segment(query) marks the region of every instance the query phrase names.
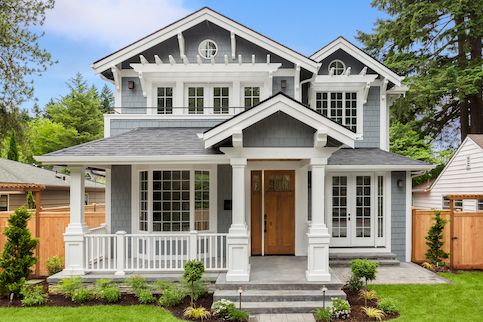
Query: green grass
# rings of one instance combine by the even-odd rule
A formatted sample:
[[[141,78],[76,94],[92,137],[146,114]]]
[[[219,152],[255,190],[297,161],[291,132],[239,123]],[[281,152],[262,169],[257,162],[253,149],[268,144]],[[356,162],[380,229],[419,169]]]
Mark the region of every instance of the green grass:
[[[460,272],[456,274],[448,273],[439,274],[453,283],[449,284],[429,285],[375,285],[370,287],[376,290],[380,298],[390,297],[398,301],[401,315],[396,321],[400,322],[407,321],[435,321],[439,322],[450,321],[483,321],[483,272]]]
[[[141,305],[125,306],[108,305],[104,306],[65,307],[48,307],[26,308],[0,308],[0,321],[23,322],[58,322],[62,321],[85,322],[109,322],[113,321],[120,322],[179,322],[182,321],[172,316],[168,311],[156,306],[145,306]]]

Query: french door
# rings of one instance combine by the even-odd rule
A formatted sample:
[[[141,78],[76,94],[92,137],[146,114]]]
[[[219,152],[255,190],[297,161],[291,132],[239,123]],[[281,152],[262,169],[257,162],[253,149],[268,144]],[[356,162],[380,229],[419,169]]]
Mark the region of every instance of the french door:
[[[327,218],[328,224],[331,234],[331,246],[340,247],[364,247],[375,246],[376,220],[378,214],[377,185],[378,177],[370,173],[363,173],[359,174],[337,174],[329,175],[328,182]]]

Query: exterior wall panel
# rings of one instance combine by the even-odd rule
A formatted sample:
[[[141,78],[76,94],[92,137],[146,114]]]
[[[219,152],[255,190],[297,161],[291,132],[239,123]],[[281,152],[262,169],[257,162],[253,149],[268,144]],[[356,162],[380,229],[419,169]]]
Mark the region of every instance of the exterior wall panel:
[[[126,231],[127,233],[131,233],[131,165],[113,165],[111,171],[111,232],[114,233],[118,231]]]
[[[371,87],[368,94],[367,103],[363,107],[363,140],[359,141],[356,141],[356,147],[373,147],[380,148],[380,87]]]
[[[218,203],[217,226],[219,233],[227,233],[229,229],[232,222],[232,210],[224,210],[224,204],[225,200],[232,200],[232,169],[230,165],[218,165],[217,174]]]
[[[392,200],[391,207],[391,249],[392,253],[396,254],[400,261],[406,261],[406,190],[406,172],[391,172],[391,196]],[[397,185],[398,180],[403,180],[403,187],[399,188]]]
[[[136,128],[149,127],[189,127],[210,128],[218,124],[224,120],[200,118],[198,119],[185,120],[165,119],[146,119],[142,120],[132,119],[116,119],[110,121],[110,136],[117,135],[128,131]]]

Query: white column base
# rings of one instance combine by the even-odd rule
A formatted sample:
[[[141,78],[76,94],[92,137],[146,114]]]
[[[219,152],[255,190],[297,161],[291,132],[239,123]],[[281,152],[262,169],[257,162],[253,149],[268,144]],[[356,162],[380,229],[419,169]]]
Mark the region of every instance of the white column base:
[[[249,238],[248,231],[245,225],[232,225],[227,236],[227,257],[228,270],[226,276],[226,281],[235,282],[248,282],[250,278],[249,249]]]
[[[329,270],[329,246],[330,236],[325,225],[318,227],[310,227],[309,232],[307,235],[308,239],[308,249],[307,266],[306,277],[307,281],[320,282],[327,282],[331,280],[331,276]]]
[[[85,275],[85,251],[84,236],[88,231],[88,227],[84,224],[69,224],[64,234],[65,250],[65,268],[62,272],[62,275],[72,276],[73,275]]]

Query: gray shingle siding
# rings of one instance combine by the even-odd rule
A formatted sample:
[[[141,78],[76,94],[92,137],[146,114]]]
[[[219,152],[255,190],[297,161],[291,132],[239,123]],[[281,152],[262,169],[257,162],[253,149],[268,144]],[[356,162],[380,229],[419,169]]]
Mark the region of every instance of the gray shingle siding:
[[[355,147],[380,147],[380,100],[379,96],[380,88],[378,87],[371,87],[368,94],[367,103],[363,107],[363,141],[356,141]]]
[[[344,62],[346,68],[351,66],[351,74],[356,74],[360,72],[365,66],[365,65],[341,49],[339,49],[321,61],[322,64],[319,70],[318,75],[326,75],[329,73],[328,66],[333,60],[338,59]],[[369,74],[376,74],[370,69],[366,72]]]
[[[230,165],[218,165],[217,174],[218,203],[218,207],[217,228],[219,233],[225,233],[229,230],[232,220],[232,210],[224,210],[224,200],[232,200],[232,169]]]
[[[125,114],[129,113],[134,114],[146,114],[146,109],[138,107],[147,107],[147,100],[143,95],[141,86],[139,78],[135,77],[123,77],[121,83],[121,107],[122,105],[121,113]],[[128,89],[128,81],[134,81],[134,89]]]
[[[282,80],[284,80],[287,82],[287,86],[284,92],[283,90],[283,94],[284,93],[293,98],[294,96],[294,78],[292,77],[273,77],[272,86],[272,91],[274,94],[280,92],[282,92],[281,84]]]
[[[131,119],[114,119],[110,121],[110,136],[112,136],[127,132],[133,129],[138,128],[178,128],[189,127],[206,128],[210,128],[222,122],[224,120],[208,119],[204,118],[196,119],[194,118],[189,120],[161,119],[145,119],[141,120]]]
[[[391,249],[392,253],[396,254],[399,260],[404,261],[406,260],[406,193],[406,172],[391,172],[391,194],[392,200],[391,207]],[[403,181],[403,187],[399,188],[397,184],[398,179]]]
[[[246,147],[313,147],[313,135],[315,131],[314,129],[297,120],[282,112],[278,112],[249,127],[243,130],[243,145]]]
[[[111,169],[111,232],[114,233],[121,230],[131,233],[131,165],[114,165]]]

